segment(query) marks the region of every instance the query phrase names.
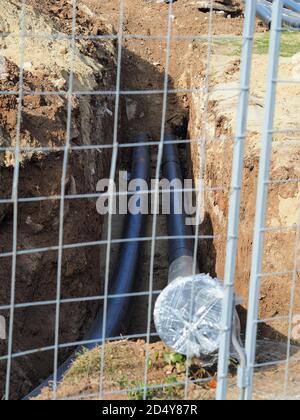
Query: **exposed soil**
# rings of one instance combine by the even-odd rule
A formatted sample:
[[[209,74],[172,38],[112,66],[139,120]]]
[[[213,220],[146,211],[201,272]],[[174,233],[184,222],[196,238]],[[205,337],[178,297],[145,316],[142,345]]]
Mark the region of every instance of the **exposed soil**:
[[[286,344],[289,331],[289,315],[291,308],[291,299],[294,282],[295,290],[292,309],[295,316],[300,311],[299,272],[294,278],[292,274],[294,267],[299,265],[299,244],[296,239],[297,223],[299,223],[299,202],[300,196],[299,171],[300,151],[298,138],[299,126],[298,117],[294,111],[299,101],[300,89],[293,82],[296,76],[295,65],[299,55],[286,57],[283,48],[279,68],[279,80],[291,80],[291,82],[278,85],[277,93],[273,143],[272,147],[270,177],[271,182],[267,199],[267,216],[265,222],[266,229],[264,246],[259,313],[260,319],[267,321],[259,325],[262,336],[281,340]],[[238,90],[240,75],[240,56],[223,45],[219,45],[211,58],[210,95],[195,94],[190,96],[191,115],[189,128],[192,139],[203,137],[206,141],[205,148],[206,153],[205,182],[211,189],[205,192],[205,212],[210,215],[215,237],[214,245],[216,252],[215,268],[218,278],[224,278],[227,235],[227,228],[232,167],[232,156],[239,94]],[[236,281],[236,292],[242,298],[244,310],[243,321],[248,302],[254,223],[256,204],[256,192],[261,140],[265,111],[265,100],[268,58],[266,53],[254,55],[253,62],[248,119],[248,132],[245,153],[237,266]],[[193,63],[186,71],[190,76],[185,79],[194,86],[204,86],[203,81],[197,75],[197,69]],[[196,176],[198,176],[201,151],[198,144],[193,143],[192,157]],[[198,113],[208,97],[208,111],[204,114]],[[296,330],[291,339],[300,341]]]
[[[123,24],[124,37],[123,41],[121,87],[123,91],[150,90],[163,90],[167,55],[165,39],[168,25],[168,6],[162,2],[139,0],[125,2],[125,16]],[[170,43],[168,90],[185,88],[182,78],[187,63],[186,57],[192,49],[196,52],[191,61],[196,64],[199,75],[205,69],[207,53],[207,36],[209,25],[208,14],[199,11],[194,1],[182,0],[173,4],[172,10],[171,29],[172,38]],[[141,127],[148,132],[151,141],[160,141],[162,121],[163,95],[161,93],[148,95],[125,95],[125,100],[129,114],[126,133],[127,140],[132,141],[135,134],[141,131]],[[187,127],[189,116],[188,94],[168,94],[167,104],[166,129],[170,128],[182,139],[188,138]],[[154,268],[153,290],[161,290],[167,284],[168,262],[166,240],[156,241]],[[147,331],[148,297],[133,298],[132,307],[132,315],[128,334],[143,334]],[[234,18],[228,20],[227,15],[213,14],[213,35],[221,34],[241,36],[243,28],[243,16],[238,13]],[[105,16],[117,29],[119,25],[119,0],[114,0],[101,4],[94,0],[83,0],[92,10]],[[146,293],[149,289],[149,277],[151,240],[144,244],[144,255],[135,291]],[[200,266],[203,271],[215,274],[214,268],[215,260],[212,241],[203,241],[199,253]],[[192,168],[190,163],[189,148],[182,146],[181,151],[186,173],[192,176]],[[167,236],[165,216],[159,216],[157,222],[157,236]],[[119,158],[123,169],[130,167],[130,150],[124,150]],[[152,169],[152,177],[155,176],[157,157],[157,147],[151,147]],[[202,234],[211,234],[211,224],[208,217],[202,225]],[[119,221],[115,223],[114,237],[120,238],[122,233],[122,225]],[[152,217],[148,216],[147,236],[150,238],[152,234]],[[113,249],[112,267],[117,257],[117,249]],[[152,333],[156,332],[152,319]],[[203,35],[199,41],[193,38]],[[155,304],[155,294],[151,304]]]
[[[60,201],[53,198],[60,195],[63,157],[63,153],[59,150],[69,136],[71,147],[86,144],[106,144],[111,142],[113,98],[98,96],[73,97],[70,133],[66,133],[67,121],[67,99],[65,95],[27,94],[31,92],[51,92],[68,89],[69,73],[68,67],[69,51],[61,51],[62,45],[53,45],[54,41],[29,38],[30,51],[26,48],[26,64],[23,83],[22,119],[20,129],[20,169],[18,194],[20,199],[39,197],[51,197],[47,200],[20,203],[18,207],[18,251],[38,249],[35,253],[17,256],[16,288],[15,304],[56,299],[57,269],[57,251],[42,251],[48,247],[57,247],[59,239],[59,223]],[[76,46],[76,56],[74,66],[74,89],[107,89],[115,84],[114,45],[111,40],[105,44],[81,40]],[[61,276],[61,298],[72,298],[99,294],[101,289],[99,281],[99,248],[87,246],[79,249],[71,248],[63,252]],[[13,353],[21,352],[53,345],[55,321],[55,304],[15,310]],[[109,155],[102,151],[93,150],[89,151],[72,151],[69,156],[65,184],[65,195],[94,193],[97,181],[107,175]],[[101,219],[95,209],[95,200],[89,199],[65,200],[64,217],[64,245],[97,241],[101,234]],[[13,360],[11,379],[11,398],[23,396],[49,374],[53,368],[53,352],[47,352]],[[83,336],[95,316],[96,303],[82,303],[62,304],[60,314],[60,343],[76,341]],[[12,35],[7,34],[0,41],[4,71],[1,75],[0,90],[19,90],[18,45]],[[1,147],[13,147],[16,143],[18,108],[17,96],[9,93],[0,97],[0,137]],[[66,34],[68,25],[65,19],[58,19],[57,2],[48,2],[40,14],[28,6],[28,25],[49,35]],[[13,207],[8,201],[0,204],[1,253],[11,253],[13,245]],[[9,200],[12,193],[12,183],[16,158],[11,151],[1,152],[1,200]],[[1,258],[1,285],[0,296],[1,306],[10,304],[11,259],[9,255]],[[18,15],[20,10],[17,2],[1,2],[1,23],[6,22],[10,31],[15,31],[19,26]],[[96,27],[108,31],[112,28],[101,19],[88,17],[82,10],[78,10],[78,27],[84,34]],[[4,393],[6,362],[1,360],[0,393]],[[60,1],[63,12],[69,15],[72,9],[67,1]],[[2,340],[0,346],[1,357],[7,355],[7,341]],[[9,311],[1,311],[9,323]],[[31,149],[45,147],[53,150],[42,151]],[[41,7],[40,2],[30,1],[31,5]],[[61,352],[60,361],[66,357],[66,352]],[[52,60],[56,53],[57,61]]]
[[[127,400],[139,400],[144,398],[144,386],[146,355],[146,348],[148,347],[148,371],[147,382],[148,386],[146,396],[147,400],[184,400],[186,396],[186,366],[185,359],[173,353],[161,342],[151,344],[146,346],[144,341],[140,340],[136,342],[124,341],[106,344],[104,355],[104,380],[102,386],[99,382],[102,350],[98,348],[90,352],[85,352],[77,358],[61,383],[58,388],[56,397],[61,400],[68,399],[96,400],[100,399]],[[290,364],[285,389],[286,366],[283,362],[275,366],[268,366],[257,369],[254,374],[254,400],[283,400],[288,397],[292,399],[299,399],[300,370],[299,363],[292,361]],[[216,382],[215,366],[208,368],[203,367],[199,359],[193,359],[188,370],[189,382],[187,388],[188,399],[195,400],[215,400]],[[258,359],[265,362],[284,359],[286,353],[283,345],[259,341],[257,346],[258,352]],[[228,400],[239,400],[239,390],[236,385],[236,368],[232,363],[229,370]],[[46,387],[36,400],[48,400],[53,398],[53,392]],[[299,349],[292,347],[292,354],[299,360]]]
[[[144,340],[135,341],[124,341],[109,343],[105,346],[104,375],[105,380],[103,386],[104,399],[122,400],[131,399],[143,399],[143,391],[146,356],[146,346]],[[158,399],[184,399],[185,381],[185,374],[186,370],[184,357],[179,357],[177,362],[171,357],[177,357],[163,343],[159,342],[148,345],[149,355],[148,385],[147,400]],[[100,385],[101,347],[78,357],[68,372],[58,389],[57,398],[62,399],[77,397],[84,399],[99,399]],[[210,400],[214,399],[215,383],[213,370],[207,370],[203,369],[199,360],[194,360],[189,372],[189,377],[204,383],[196,385],[189,385],[189,394],[191,398]],[[51,399],[53,393],[45,387],[37,400],[44,400]]]
[[[155,0],[126,0],[121,61],[121,91],[163,90],[167,58],[166,39],[168,24],[168,4]],[[198,10],[197,1],[179,0],[172,5],[168,89],[184,89],[203,85],[203,72],[207,67],[207,36],[210,25],[208,12]],[[65,96],[28,95],[24,98],[21,145],[61,147],[66,137],[67,102]],[[114,89],[116,81],[116,43],[110,40],[77,40],[76,44],[75,83],[76,90]],[[97,295],[101,292],[105,261],[105,247],[72,248],[64,253],[62,272],[62,297],[77,297]],[[78,96],[73,102],[71,145],[112,143],[114,102],[111,96]],[[30,63],[24,74],[24,90],[66,90],[68,86],[68,42],[54,41],[52,45],[42,40],[37,41],[49,54],[36,50],[36,59],[32,59],[34,42],[30,39],[25,60]],[[18,256],[16,295],[17,303],[56,298],[57,251]],[[159,93],[146,95],[122,94],[118,139],[120,143],[132,142],[136,133],[147,130],[151,141],[160,141],[162,121],[163,95]],[[19,205],[18,249],[36,248],[58,245],[59,200]],[[20,197],[59,195],[62,164],[62,152],[54,153],[21,153]],[[55,305],[16,311],[14,346],[14,352],[52,345],[54,337]],[[106,238],[106,229],[96,212],[95,200],[67,200],[65,209],[64,244],[95,241]],[[66,183],[66,194],[94,193],[97,181],[108,174],[110,156],[102,151],[79,152],[71,151]],[[76,34],[85,35],[115,34],[120,24],[119,1],[79,0]],[[18,359],[13,363],[11,398],[24,395],[53,369],[53,352],[44,352],[33,356]],[[35,11],[31,17],[35,31],[43,32],[45,27],[56,33],[71,34],[72,10],[68,1],[28,0]],[[94,317],[97,303],[61,305],[60,343],[80,340]],[[171,128],[181,139],[188,138],[187,127],[188,121],[195,123],[190,94],[168,94],[166,122],[166,129]],[[144,342],[113,345],[113,353],[119,352],[120,374],[133,370],[129,382],[143,380],[145,351]],[[0,131],[1,147],[14,145],[18,104],[14,95],[6,95],[1,98]],[[212,35],[241,37],[243,27],[242,2],[228,2],[238,7],[236,13],[213,13]],[[147,329],[148,296],[133,299],[128,334],[144,334]],[[3,50],[9,72],[0,89],[18,88],[18,53],[12,37],[4,41],[8,48]],[[167,282],[167,242],[163,240],[156,243],[153,290],[161,290]],[[215,275],[218,271],[216,249],[219,253],[219,243],[202,240],[199,247],[199,261],[201,270]],[[12,247],[12,205],[0,204],[0,216],[1,252],[10,252]],[[98,385],[97,371],[87,377],[85,371],[78,384],[70,383],[61,393],[60,397],[69,397],[79,393],[96,392]],[[10,197],[15,157],[10,153],[3,153],[1,159],[1,197]],[[145,244],[135,291],[149,291],[150,241]],[[0,292],[2,304],[9,304],[11,258],[2,258],[1,277],[5,286]],[[209,386],[190,388],[189,398],[214,399],[214,383]],[[155,385],[174,373],[174,366],[167,373],[159,366],[150,373],[150,379]],[[131,149],[122,148],[119,153],[118,169],[130,169]],[[197,167],[192,168],[189,148],[182,147],[180,152],[187,173],[196,175]],[[212,235],[214,220],[208,212],[201,227],[201,233]],[[120,238],[122,234],[122,218],[115,218],[113,225],[113,238]],[[166,235],[165,217],[158,216],[157,235]],[[216,135],[222,135],[227,128],[225,120],[220,119],[216,125]],[[151,354],[168,352],[161,343],[151,344]],[[112,247],[111,269],[117,264],[118,247]],[[156,167],[157,147],[151,146],[153,175]],[[107,381],[107,390],[120,391],[120,384]],[[240,69],[237,61],[228,69],[228,77]],[[132,356],[133,364],[125,364],[124,353]],[[147,236],[151,236],[152,220],[149,216]],[[257,32],[266,30],[257,22]],[[0,347],[2,355],[6,354],[6,345]],[[226,206],[226,201],[219,197],[218,202]],[[65,351],[60,354],[61,361],[67,356]],[[193,84],[187,70],[192,69]],[[181,393],[171,396],[182,398],[182,388]],[[86,4],[94,14],[85,9]],[[219,47],[213,46],[213,53]],[[5,371],[5,363],[0,367]]]
[[[25,51],[24,91],[59,91],[68,89],[69,62],[70,58],[69,41],[58,38],[63,34],[72,34],[72,7],[67,1],[29,0],[26,18],[26,31],[56,35],[58,40],[27,38]],[[163,90],[166,58],[166,39],[151,39],[155,35],[166,36],[168,7],[164,4],[139,0],[125,2],[124,34],[145,35],[150,39],[126,39],[123,44],[121,90]],[[65,95],[25,95],[23,102],[20,147],[61,147],[66,139],[67,102]],[[76,45],[74,90],[88,90],[113,89],[115,84],[114,43],[109,40],[77,40]],[[34,254],[19,256],[17,262],[16,303],[55,299],[56,291],[57,252],[39,252]],[[112,97],[80,97],[72,99],[71,145],[112,142]],[[58,245],[59,200],[20,204],[18,223],[18,250]],[[60,180],[62,172],[62,153],[22,151],[19,184],[19,197],[53,196],[60,193]],[[101,291],[99,248],[68,249],[63,255],[61,298],[96,295]],[[55,305],[15,310],[14,352],[24,351],[53,344],[54,335]],[[150,139],[158,141],[160,137],[163,95],[129,95],[123,98],[127,108],[127,126],[120,131],[119,142],[130,140],[138,130],[148,130]],[[65,194],[94,193],[97,180],[107,174],[109,160],[99,151],[73,152],[69,159]],[[72,200],[66,202],[64,221],[64,244],[99,240],[101,234],[101,220],[96,214],[94,200]],[[119,23],[119,1],[102,2],[90,1],[78,1],[76,34],[89,35],[113,34]],[[53,361],[52,351],[24,358],[17,358],[13,364],[11,384],[11,397],[23,395],[51,372]],[[71,342],[80,339],[92,320],[97,304],[62,304],[60,322],[60,343]],[[180,1],[174,5],[172,23],[174,35],[191,36],[207,33],[209,24],[207,14],[199,12],[192,1]],[[19,72],[19,46],[16,38],[9,35],[1,39],[3,59],[7,70],[1,81],[1,89],[18,90]],[[1,147],[15,146],[18,105],[16,95],[3,95],[1,99]],[[169,89],[179,87],[184,64],[184,50],[188,51],[191,39],[181,41],[174,39],[171,43],[169,74]],[[169,95],[166,121],[182,136],[187,136],[180,128],[187,123],[188,111],[185,96]],[[10,198],[15,157],[10,151],[1,154],[1,198]],[[1,207],[1,252],[10,252],[12,248],[12,205],[3,203]],[[167,279],[167,242],[158,243],[156,251],[154,289],[163,289]],[[148,299],[139,298],[134,302],[130,333],[146,333]],[[20,13],[19,2],[2,3],[1,28],[8,33],[18,30],[19,20],[15,18]],[[242,16],[227,20],[227,16],[215,15],[214,33],[241,34],[243,22]],[[2,276],[1,304],[8,304],[10,299],[10,279],[11,257],[2,258]],[[149,290],[150,241],[145,247],[143,264],[137,290]],[[120,167],[129,168],[130,150],[125,150],[119,157]],[[160,216],[156,234],[165,234],[165,218]],[[155,170],[157,149],[153,147],[153,170]],[[121,237],[121,229],[115,228],[113,235]],[[113,250],[112,265],[117,254],[117,247]],[[2,342],[1,353],[6,355],[6,347]],[[89,5],[94,15],[84,8]],[[151,235],[151,219],[147,234]],[[199,59],[199,72],[203,65]],[[66,356],[62,351],[61,360]],[[191,19],[191,9],[195,14]]]

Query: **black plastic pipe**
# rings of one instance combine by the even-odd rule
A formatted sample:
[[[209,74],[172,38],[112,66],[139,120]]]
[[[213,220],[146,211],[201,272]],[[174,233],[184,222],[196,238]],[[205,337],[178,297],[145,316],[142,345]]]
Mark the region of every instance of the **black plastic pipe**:
[[[130,293],[132,291],[137,272],[141,248],[141,243],[138,241],[132,241],[123,243],[120,250],[120,256],[117,268],[114,275],[112,286],[109,291],[109,295],[117,295]],[[121,334],[121,324],[127,316],[128,307],[130,300],[129,296],[121,298],[113,298],[109,300],[107,312],[107,321],[105,337],[115,337]],[[132,165],[131,180],[135,180],[140,179],[146,181],[149,187],[150,175],[150,166],[149,147],[144,145],[142,146],[134,147],[132,159],[133,161]],[[128,214],[125,223],[123,239],[137,239],[144,236],[147,215],[139,213],[140,214]],[[99,340],[98,344],[102,342],[102,310],[98,315],[90,331],[87,336],[87,340]],[[136,138],[136,142],[147,143],[147,135],[141,134]],[[142,207],[142,200],[148,200],[147,194],[140,194],[140,207]]]
[[[270,29],[272,20],[272,11],[270,5],[265,3],[259,2],[256,7],[256,14],[259,19]]]
[[[284,0],[283,3],[285,9],[288,9],[294,12],[299,13],[300,13],[300,7],[299,3],[298,3],[293,0]],[[267,0],[268,2],[273,3],[273,0]],[[300,15],[299,18],[300,20]]]
[[[132,239],[133,241],[122,243],[120,249],[120,255],[111,286],[109,288],[109,295],[120,295],[132,292],[137,272],[141,248],[141,242],[133,240],[144,236],[147,215],[139,213],[140,214],[128,214],[126,218],[123,235],[123,239]],[[90,330],[82,341],[91,341],[92,343],[81,346],[59,368],[57,372],[57,382],[60,382],[66,372],[70,367],[74,359],[74,355],[84,349],[92,349],[98,345],[100,345],[108,338],[117,337],[123,333],[122,328],[122,322],[126,319],[130,301],[130,297],[126,296],[124,297],[108,298],[106,330],[103,335],[103,308],[100,309]],[[140,179],[146,181],[149,187],[150,175],[150,164],[149,147],[144,145],[133,148],[131,180]],[[53,376],[51,376],[25,398],[27,400],[35,397],[40,394],[41,390],[49,385],[53,380]],[[139,134],[135,140],[136,142],[143,143],[147,143],[147,135]],[[140,199],[140,206],[142,209],[142,200],[148,199],[147,194],[141,194],[135,193],[136,197]]]
[[[184,201],[182,192],[171,191],[170,194],[170,214],[168,214],[167,220],[168,236],[172,237],[176,237],[176,239],[169,239],[169,264],[170,264],[177,259],[183,256],[193,257],[194,247],[193,240],[185,237],[192,236],[192,227],[186,225],[187,216],[184,210]],[[183,189],[184,188],[182,172],[182,168],[181,168],[177,145],[173,143],[165,143],[163,153],[163,161],[162,165],[164,178],[170,182],[177,180],[179,181],[178,186]],[[174,137],[168,134],[165,139],[167,141],[174,141]],[[183,210],[177,214],[180,208]],[[177,189],[175,183],[175,189]]]
[[[292,0],[284,0],[284,7],[298,13],[300,13],[300,7],[299,3],[296,2]]]

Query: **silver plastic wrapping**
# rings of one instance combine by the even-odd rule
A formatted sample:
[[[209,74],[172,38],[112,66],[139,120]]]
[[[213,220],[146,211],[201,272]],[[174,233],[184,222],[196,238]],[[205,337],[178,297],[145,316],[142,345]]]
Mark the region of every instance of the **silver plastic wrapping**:
[[[221,283],[216,279],[212,279],[208,274],[200,274],[195,276],[180,277],[170,283],[159,296],[156,303],[154,313],[154,319],[157,331],[162,340],[173,350],[189,357],[211,355],[217,351],[219,347],[220,337],[220,326],[222,310],[223,290]]]

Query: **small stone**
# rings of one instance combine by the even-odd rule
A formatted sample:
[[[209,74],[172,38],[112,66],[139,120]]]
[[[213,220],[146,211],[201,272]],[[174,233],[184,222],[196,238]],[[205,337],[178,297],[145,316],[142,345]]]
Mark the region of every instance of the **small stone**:
[[[64,78],[61,78],[54,80],[53,83],[55,87],[59,89],[63,89],[64,88],[66,84],[66,80]]]
[[[34,223],[31,218],[29,215],[26,220],[27,227],[28,225],[34,233],[40,233],[44,228],[44,226],[38,223]]]
[[[5,81],[9,79],[9,73],[0,73],[0,80],[1,80]]]
[[[71,175],[69,182],[68,194],[72,195],[76,195],[77,193],[76,182],[73,176]]]
[[[165,374],[167,375],[171,375],[173,371],[173,366],[171,365],[166,365],[163,370],[164,370]]]

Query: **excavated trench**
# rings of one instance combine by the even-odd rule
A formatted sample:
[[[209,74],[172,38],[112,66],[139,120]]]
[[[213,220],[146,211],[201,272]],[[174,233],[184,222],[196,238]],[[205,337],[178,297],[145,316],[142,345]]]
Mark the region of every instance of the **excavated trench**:
[[[99,295],[101,291],[100,279],[99,247],[89,244],[100,240],[103,220],[96,211],[95,198],[82,198],[84,194],[95,194],[95,183],[109,174],[110,149],[96,148],[92,145],[109,145],[113,136],[113,96],[73,95],[70,130],[66,132],[68,113],[67,96],[52,93],[67,89],[69,80],[68,61],[69,57],[67,42],[30,39],[26,47],[26,65],[24,70],[22,112],[20,143],[20,171],[18,179],[18,203],[17,248],[15,286],[12,359],[9,397],[13,399],[24,396],[53,370],[53,348],[56,318],[55,314],[57,287],[59,229],[60,221],[60,201],[63,154],[61,150],[68,138],[71,147],[65,177],[65,200],[63,228],[63,240],[64,248],[62,258],[60,299],[70,301],[60,305],[59,334],[59,344],[75,342],[85,334],[94,319],[98,306],[97,301],[80,302],[80,298]],[[0,392],[3,396],[5,391],[8,345],[7,335],[9,329],[10,317],[13,234],[13,207],[11,200],[16,157],[13,150],[5,149],[16,145],[17,124],[19,107],[17,97],[8,93],[0,97],[0,163],[1,183],[0,187],[1,281],[0,297],[1,315],[5,320],[7,334],[0,342]],[[110,40],[103,42],[82,39],[75,44],[76,52],[74,60],[74,89],[78,91],[85,90],[106,90],[115,85],[115,43]],[[52,2],[45,2],[42,12],[28,6],[26,19],[27,29],[41,31],[62,37],[69,33],[72,7],[66,0],[61,5],[66,16],[59,18],[59,10]],[[20,69],[18,65],[18,46],[9,34],[0,38],[2,70],[0,84],[1,92],[17,89],[20,79]],[[78,7],[78,29],[84,35],[96,29],[99,34],[111,31],[111,26]],[[1,2],[1,25],[8,25],[11,31],[18,28],[20,9],[18,3]],[[65,349],[60,352],[59,361],[64,360],[72,349]],[[88,145],[92,147],[84,150],[79,148]],[[79,198],[68,199],[68,195]],[[40,57],[41,45],[44,52]],[[35,92],[51,92],[46,94]]]
[[[31,350],[52,346],[54,341],[57,275],[57,250],[46,249],[58,245],[60,201],[52,199],[33,202],[21,202],[18,207],[18,250],[37,249],[29,253],[20,253],[17,258],[16,290],[13,344],[13,353],[30,352],[26,356],[12,358],[10,398],[19,398],[27,394],[53,371],[53,349],[32,354]],[[73,299],[103,294],[106,247],[87,243],[107,239],[107,220],[99,216],[96,210],[96,198],[66,200],[64,219],[64,245],[86,243],[81,247],[72,246],[63,251],[61,299]],[[74,99],[70,137],[73,148],[70,154],[65,189],[65,195],[95,194],[98,180],[109,176],[111,149],[74,150],[81,145],[108,145],[112,143],[115,105],[113,95],[78,96]],[[146,95],[122,94],[119,112],[118,141],[121,145],[119,149],[116,182],[120,171],[130,171],[132,149],[127,146],[141,130],[148,133],[150,142],[160,142],[163,94],[152,94]],[[28,96],[24,100],[22,128],[22,145],[60,147],[64,144],[67,113],[66,97]],[[122,53],[121,91],[160,90],[164,88],[164,71],[166,47],[163,41],[148,41],[126,39]],[[216,240],[208,239],[199,240],[199,271],[223,277],[226,221],[228,206],[228,195],[216,192],[207,197],[203,223],[200,227],[200,235],[219,236]],[[22,157],[19,181],[19,198],[55,196],[60,193],[63,153],[58,150],[51,153],[31,153]],[[207,46],[196,42],[180,41],[171,46],[169,89],[203,87]],[[204,96],[168,94],[165,130],[171,129],[180,139],[199,138],[203,135],[201,127]],[[151,214],[148,218],[146,235],[150,239],[143,243],[142,256],[133,292],[146,293],[132,299],[128,321],[124,326],[124,334],[144,336],[147,330],[149,277],[151,248],[152,220]],[[9,313],[13,235],[13,210],[10,202],[0,202],[1,267],[0,278],[2,286],[0,292],[1,313],[9,324]],[[94,81],[93,90],[114,88],[116,80],[116,42],[94,42],[77,46],[86,60],[93,59],[95,67],[90,76]],[[98,300],[87,302],[62,303],[60,307],[60,344],[81,340],[89,328],[99,307]],[[222,181],[226,188],[230,178],[230,162],[231,146],[222,149],[208,143],[208,158],[205,176],[208,183]],[[0,98],[1,115],[0,120],[1,147],[14,145],[17,102],[7,95]],[[166,239],[156,240],[153,285],[153,291],[163,290],[168,281],[168,247]],[[48,82],[42,75],[50,69],[36,69],[33,62],[33,68],[25,73],[26,88],[31,90],[54,89],[53,81],[63,79],[67,74],[57,68]],[[2,152],[0,160],[1,181],[0,199],[7,199],[11,196],[14,165],[14,155]],[[130,32],[139,31],[155,34],[161,30],[159,22],[152,32],[153,16],[162,5],[150,5],[148,19],[133,6]],[[185,178],[197,177],[199,153],[196,145],[181,144],[179,150]],[[187,32],[198,33],[200,20],[202,33],[207,34],[208,24],[204,14],[198,14],[192,26],[188,6],[174,5],[175,23],[181,28],[180,17],[184,15]],[[87,4],[94,7],[96,15],[87,18],[82,11],[80,27],[83,34],[86,27],[98,34],[111,33],[112,28],[95,19],[99,6],[92,0],[87,0]],[[219,118],[215,110],[216,101],[209,102],[209,123],[218,136],[231,135],[226,119]],[[239,17],[229,20],[216,14],[216,31],[241,34],[243,19]],[[0,393],[4,395],[6,366],[7,340],[0,340]],[[18,84],[18,67],[8,59],[9,76],[0,82],[2,90]],[[122,239],[124,215],[115,215],[112,224],[112,240]],[[101,6],[111,23],[117,24],[118,16],[115,12],[116,3]],[[158,215],[156,236],[167,236],[166,216]],[[157,161],[157,145],[150,145],[151,178],[154,178]],[[79,59],[77,89],[85,90],[90,80],[80,78],[85,70]],[[113,244],[111,249],[110,272],[118,265],[119,244]],[[225,63],[222,73],[226,67],[225,78],[229,78],[239,69],[239,63]],[[67,18],[58,17],[59,12],[51,2],[50,18],[57,23]],[[74,351],[74,347],[60,349],[59,362],[63,361]],[[258,160],[252,157],[247,162],[251,181]],[[21,304],[51,300],[48,304],[28,307]],[[31,1],[40,11],[48,6],[47,0],[37,3]],[[247,279],[237,286],[243,291],[248,291]],[[251,224],[247,223],[247,232],[251,230]],[[63,6],[70,12],[67,1]],[[155,333],[153,319],[151,329]]]

